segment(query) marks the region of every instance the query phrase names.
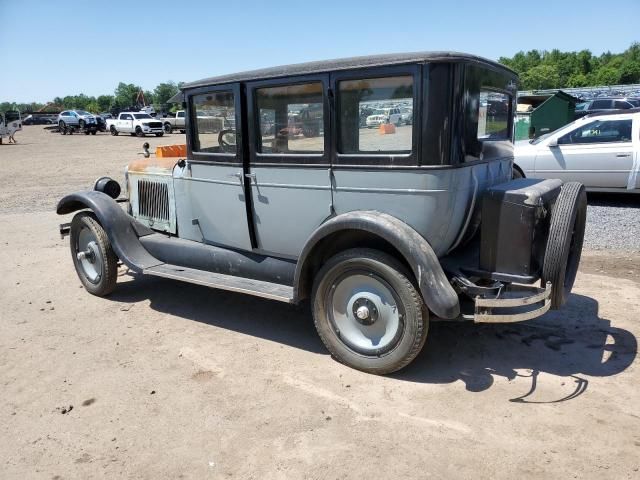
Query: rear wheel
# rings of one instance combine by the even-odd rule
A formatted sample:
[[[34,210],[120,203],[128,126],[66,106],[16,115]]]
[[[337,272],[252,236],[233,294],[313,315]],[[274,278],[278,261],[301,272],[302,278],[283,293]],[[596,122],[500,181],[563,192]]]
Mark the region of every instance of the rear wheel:
[[[91,130],[91,135],[96,135],[97,133],[96,129],[95,131],[94,129],[92,132]]]
[[[170,134],[172,133],[172,125],[168,123],[165,123],[163,127],[165,133]]]
[[[162,132],[160,133],[156,133],[155,136],[157,137],[161,137],[165,134]]]
[[[89,293],[99,296],[106,296],[114,290],[117,278],[117,259],[106,233],[93,214],[88,212],[81,212],[76,215],[71,222],[70,235],[70,245],[72,257],[77,274],[84,287]]]
[[[58,125],[60,133],[63,135],[66,135],[67,131],[66,130],[66,126],[64,121],[60,121]]]
[[[575,281],[581,256],[586,222],[587,199],[584,186],[577,182],[570,182],[563,185],[551,213],[549,235],[543,265],[542,279],[543,285],[548,281],[552,283],[551,302],[551,308],[560,308],[566,301]]]
[[[406,269],[392,257],[379,251],[368,249],[351,249],[330,258],[317,274],[312,293],[313,311],[316,328],[325,346],[337,360],[353,368],[376,374],[387,374],[398,370],[409,364],[420,351],[426,339],[428,327],[428,312]]]

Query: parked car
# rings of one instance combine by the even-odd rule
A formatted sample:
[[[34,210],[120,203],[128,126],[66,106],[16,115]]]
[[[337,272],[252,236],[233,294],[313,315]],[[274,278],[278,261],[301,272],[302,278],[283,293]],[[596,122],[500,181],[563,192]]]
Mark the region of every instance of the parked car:
[[[399,108],[386,108],[375,111],[373,115],[368,116],[366,120],[366,126],[369,128],[374,128],[379,126],[382,124],[394,124],[398,126],[402,125],[402,114]]]
[[[173,114],[168,114],[166,117],[162,118],[163,125],[165,133],[172,133],[172,130],[176,129],[180,130],[181,133],[185,133],[185,110],[181,110]]]
[[[105,121],[106,123],[106,120],[114,118],[114,117],[111,113],[107,112],[103,112],[99,114]]]
[[[529,320],[563,305],[573,285],[579,262],[586,217],[586,196],[582,184],[557,180],[511,179],[516,73],[497,63],[470,55],[437,52],[388,55],[294,65],[206,79],[182,85],[189,119],[201,111],[217,117],[233,115],[235,128],[212,132],[197,121],[187,123],[186,144],[160,148],[158,157],[135,158],[126,169],[126,209],[116,200],[121,190],[116,180],[100,178],[92,190],[70,194],[59,201],[56,213],[63,215],[78,211],[69,224],[60,225],[62,235],[70,234],[71,257],[80,280],[90,294],[106,296],[116,288],[118,261],[135,272],[291,303],[309,298],[316,329],[330,353],[343,363],[371,373],[384,374],[403,368],[413,360],[425,344],[430,315],[442,319],[500,323]],[[362,105],[376,101],[417,104],[406,135],[377,135],[358,127]],[[293,138],[266,133],[261,122],[286,124],[291,113],[313,104],[322,105],[314,117],[323,123],[318,137]],[[480,115],[480,97],[489,93],[506,107],[507,128]]]
[[[611,110],[622,110],[636,108],[640,107],[640,98],[626,97],[610,97],[606,98],[596,98],[580,103],[575,106],[575,119],[579,118],[589,114],[598,113]]]
[[[519,173],[531,178],[557,178],[567,181],[577,181],[583,183],[590,191],[626,192],[640,193],[640,119],[640,108],[626,111],[616,111],[589,115],[555,131],[531,141],[524,140],[516,143],[515,152],[515,167]]]
[[[49,116],[38,115],[34,115],[30,114],[25,117],[22,121],[23,125],[47,125],[56,123],[56,118]]]
[[[91,134],[95,135],[99,129],[98,121],[95,115],[83,110],[65,110],[58,115],[57,120],[58,128],[62,134],[73,133],[76,128],[87,135]]]
[[[153,118],[148,113],[134,112],[121,112],[116,119],[107,119],[106,126],[112,135],[116,136],[120,133],[128,133],[139,137],[143,137],[148,134],[152,134],[158,137],[163,136],[164,132],[162,122]]]

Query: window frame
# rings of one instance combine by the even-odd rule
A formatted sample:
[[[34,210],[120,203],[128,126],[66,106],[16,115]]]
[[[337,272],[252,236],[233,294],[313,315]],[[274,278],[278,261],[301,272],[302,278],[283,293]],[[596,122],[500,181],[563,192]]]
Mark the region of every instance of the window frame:
[[[633,119],[628,119],[624,118],[620,119],[614,119],[603,118],[599,119],[595,119],[572,130],[557,138],[558,145],[562,147],[571,146],[596,145],[624,144],[633,143],[633,133],[628,141],[619,140],[610,142],[577,142],[565,143],[560,140],[566,137],[579,130],[583,129],[588,126],[595,123],[600,122],[614,122],[627,121],[631,123],[631,127],[633,130]]]
[[[483,91],[489,93],[493,93],[505,95],[509,101],[508,103],[507,120],[507,126],[506,130],[507,134],[507,138],[502,138],[490,139],[492,138],[483,139],[479,138],[477,134],[478,132],[476,128],[476,139],[481,142],[503,142],[505,141],[514,142],[514,135],[513,131],[514,127],[514,98],[517,102],[517,93],[516,95],[506,90],[491,86],[480,84],[479,97]]]
[[[248,136],[249,142],[249,164],[259,166],[293,166],[300,165],[326,168],[330,166],[332,133],[331,126],[331,110],[329,100],[329,74],[314,74],[246,82]],[[311,83],[322,83],[324,144],[323,153],[302,152],[288,153],[263,153],[259,151],[261,143],[261,134],[257,90],[266,88],[301,85]]]
[[[213,163],[238,166],[242,166],[243,162],[243,144],[242,140],[243,136],[241,118],[242,120],[241,105],[241,92],[239,83],[224,84],[199,87],[185,92],[186,101],[185,114],[184,118],[187,135],[187,153],[188,157],[192,163]],[[231,92],[234,97],[235,120],[236,130],[236,149],[235,153],[200,152],[193,149],[197,143],[196,137],[198,134],[196,117],[197,113],[197,109],[193,108],[193,103],[194,97],[212,92]]]
[[[337,167],[375,167],[379,168],[410,167],[418,167],[421,152],[420,131],[419,127],[422,123],[422,111],[419,107],[422,103],[423,92],[422,77],[422,69],[423,63],[410,63],[410,64],[379,67],[371,67],[340,71],[331,74],[331,91],[333,92],[334,106],[332,113],[333,136],[331,149],[333,153],[332,166]],[[340,99],[339,82],[352,80],[385,78],[411,76],[413,80],[412,142],[410,153],[391,153],[387,152],[381,153],[372,152],[352,153],[343,153],[339,152],[340,124]]]

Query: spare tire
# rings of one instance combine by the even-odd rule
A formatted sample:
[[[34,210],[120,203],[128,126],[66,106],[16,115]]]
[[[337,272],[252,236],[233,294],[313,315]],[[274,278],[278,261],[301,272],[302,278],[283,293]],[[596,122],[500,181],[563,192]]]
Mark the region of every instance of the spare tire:
[[[584,186],[576,181],[563,184],[560,193],[551,212],[549,234],[543,263],[542,276],[542,286],[551,281],[551,309],[559,309],[566,301],[575,281],[580,260],[583,243],[586,221],[587,200]]]

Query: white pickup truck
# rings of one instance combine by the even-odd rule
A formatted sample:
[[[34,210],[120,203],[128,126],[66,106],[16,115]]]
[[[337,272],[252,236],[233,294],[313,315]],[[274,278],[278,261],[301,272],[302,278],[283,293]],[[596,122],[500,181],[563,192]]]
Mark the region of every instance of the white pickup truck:
[[[185,133],[185,110],[180,110],[174,114],[170,114],[166,117],[162,119],[165,133],[172,133],[172,130],[177,129],[181,131],[181,133]]]
[[[158,120],[146,113],[140,112],[121,112],[116,119],[108,119],[106,122],[106,127],[114,137],[121,133],[127,133],[141,137],[151,133],[159,137],[164,135],[163,122]]]

